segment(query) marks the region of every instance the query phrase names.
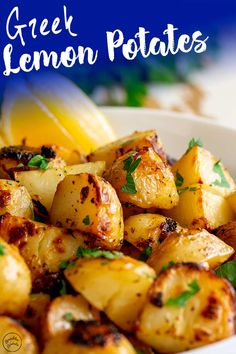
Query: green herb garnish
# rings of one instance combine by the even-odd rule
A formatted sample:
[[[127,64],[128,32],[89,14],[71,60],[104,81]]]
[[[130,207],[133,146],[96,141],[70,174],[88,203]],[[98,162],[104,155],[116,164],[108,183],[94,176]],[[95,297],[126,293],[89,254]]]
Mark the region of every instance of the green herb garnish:
[[[59,269],[63,270],[67,268],[69,264],[69,260],[65,260],[61,261],[61,263],[59,265]]]
[[[86,215],[83,220],[84,221],[82,221],[84,225],[90,225],[90,219],[89,215]]]
[[[40,169],[47,170],[48,168],[48,160],[44,157],[41,155],[35,155],[33,158],[32,157],[28,163],[28,166],[31,167],[39,167]]]
[[[113,251],[101,250],[96,248],[92,249],[87,249],[80,246],[77,251],[77,254],[76,254],[78,258],[101,258],[99,257],[110,259],[114,259],[121,258],[123,255],[123,253],[117,251]]]
[[[148,245],[141,253],[139,257],[139,260],[144,262],[148,261],[147,260],[151,255],[152,251],[152,247]]]
[[[70,322],[74,320],[73,314],[70,312],[68,312],[64,314],[63,317],[65,320]]]
[[[162,272],[168,269],[176,263],[173,261],[168,262],[166,265],[165,265],[162,267],[160,272]]]
[[[213,171],[219,175],[220,179],[213,182],[213,186],[214,185],[222,187],[229,188],[230,186],[225,176],[221,165],[219,160],[214,164]]]
[[[0,244],[0,256],[3,256],[5,253],[5,248],[3,244]]]
[[[175,183],[177,187],[181,187],[184,181],[184,179],[182,175],[180,174],[178,170],[176,172],[176,182]]]
[[[140,157],[135,160],[134,161],[134,156],[138,153],[134,152],[132,153],[131,153],[129,157],[123,161],[124,166],[124,170],[127,172],[126,177],[126,183],[121,189],[122,192],[130,194],[136,194],[137,192],[132,174],[136,169],[139,165],[141,161],[141,157]]]
[[[228,262],[218,267],[215,271],[216,274],[220,277],[226,278],[227,280],[231,282],[234,287],[236,288],[236,260],[231,260],[233,261],[228,261]]]
[[[203,145],[202,141],[198,138],[197,139],[193,138],[192,138],[189,143],[188,146],[188,148],[186,152],[187,153],[195,146],[203,147]]]
[[[179,195],[188,190],[188,191],[193,192],[197,191],[199,189],[196,187],[186,187],[188,186],[181,188],[177,190],[177,191]]]
[[[64,279],[62,279],[61,282],[62,286],[59,292],[61,294],[59,295],[63,295],[67,294],[67,290],[66,283]]]
[[[189,299],[200,291],[200,288],[197,281],[195,280],[193,280],[189,285],[188,283],[189,290],[187,290],[181,293],[181,294],[174,298],[170,298],[166,303],[167,306],[178,307],[183,307]]]

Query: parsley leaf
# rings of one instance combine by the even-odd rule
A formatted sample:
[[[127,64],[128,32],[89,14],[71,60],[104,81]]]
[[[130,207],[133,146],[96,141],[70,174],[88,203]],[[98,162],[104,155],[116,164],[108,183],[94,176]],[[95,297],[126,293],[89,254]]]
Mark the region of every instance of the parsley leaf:
[[[200,291],[200,288],[196,280],[193,280],[192,282],[188,284],[189,290],[187,290],[181,293],[181,294],[174,298],[170,298],[166,303],[166,305],[174,307],[181,307],[185,306],[186,302],[193,296]]]
[[[198,138],[197,139],[193,138],[192,138],[189,143],[188,146],[188,148],[186,152],[187,153],[195,146],[203,147],[203,145],[202,141]]]
[[[215,272],[219,277],[223,277],[227,279],[227,280],[231,282],[235,289],[236,287],[236,260],[231,260],[233,261],[228,261],[228,262],[218,267],[215,271]]]
[[[141,253],[139,257],[139,260],[144,262],[148,261],[147,260],[151,255],[152,251],[152,247],[148,245]]]
[[[90,219],[89,215],[86,215],[84,219],[83,220],[83,224],[86,225],[90,225]]]
[[[5,249],[4,245],[0,244],[0,256],[3,256],[5,253]]]
[[[64,314],[63,317],[66,321],[70,321],[69,322],[74,320],[73,314],[70,312],[68,312]]]
[[[128,158],[123,161],[124,166],[124,170],[127,172],[126,179],[126,183],[121,189],[122,192],[130,194],[136,194],[137,192],[132,174],[137,168],[139,165],[141,161],[141,157],[140,157],[135,160],[134,161],[134,156],[138,153],[134,152],[130,154]]]
[[[177,187],[181,187],[184,181],[184,179],[182,175],[180,174],[178,170],[176,172],[176,182],[175,183]]]
[[[69,264],[69,260],[65,260],[61,261],[61,263],[59,265],[59,269],[63,270],[67,268]]]
[[[185,186],[187,187],[184,187],[180,189],[177,190],[177,191],[179,195],[188,190],[189,190],[189,187]]]
[[[123,253],[117,251],[113,251],[101,250],[96,248],[92,249],[87,249],[80,246],[77,251],[77,254],[76,254],[78,258],[97,258],[101,257],[109,259],[114,259],[121,258],[123,255]]]
[[[47,170],[48,168],[48,160],[44,157],[41,155],[35,155],[33,158],[32,157],[28,163],[28,166],[31,167],[39,167],[40,169]]]
[[[59,292],[61,294],[59,295],[63,295],[67,294],[67,290],[66,283],[64,279],[62,279],[61,282],[62,286]]]
[[[219,160],[214,164],[213,171],[219,175],[220,179],[213,182],[213,186],[214,185],[222,187],[229,188],[230,186],[225,176],[221,165]]]
[[[173,261],[171,261],[169,262],[162,267],[160,272],[162,272],[168,269],[176,263]]]

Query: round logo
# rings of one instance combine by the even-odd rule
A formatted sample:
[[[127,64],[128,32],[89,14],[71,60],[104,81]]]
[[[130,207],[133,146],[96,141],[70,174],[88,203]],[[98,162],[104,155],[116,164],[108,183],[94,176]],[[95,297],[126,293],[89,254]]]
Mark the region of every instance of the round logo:
[[[6,351],[11,352],[16,352],[21,348],[22,344],[22,340],[18,333],[10,332],[4,336],[2,341],[3,347],[4,347]]]

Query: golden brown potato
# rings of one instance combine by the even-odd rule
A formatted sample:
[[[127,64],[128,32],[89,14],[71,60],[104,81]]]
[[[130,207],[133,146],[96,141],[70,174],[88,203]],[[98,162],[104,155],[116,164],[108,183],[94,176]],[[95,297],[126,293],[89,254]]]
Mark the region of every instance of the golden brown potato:
[[[85,247],[90,244],[89,236],[83,234],[77,231],[62,229],[52,226],[29,220],[25,218],[16,217],[6,214],[0,217],[0,234],[8,243],[13,244],[19,248],[21,254],[25,260],[31,272],[34,291],[43,291],[51,287],[55,283],[57,274],[59,272],[61,262],[67,260],[76,255],[77,250],[79,246]]]
[[[159,210],[156,208],[149,208],[147,209],[141,208],[132,204],[128,203],[124,203],[122,204],[123,214],[124,220],[131,216],[140,214],[153,213],[153,214],[158,213]]]
[[[86,173],[82,173],[75,176],[68,176],[58,185],[56,193],[54,197],[50,215],[51,221],[54,225],[77,229],[94,235],[98,246],[109,249],[115,249],[120,248],[123,240],[123,231],[124,227],[122,210],[120,202],[113,187],[101,177]]]
[[[204,228],[210,231],[230,221],[234,220],[235,216],[229,204],[225,198],[216,192],[214,188],[204,184],[196,184],[185,190],[183,190],[180,196],[178,205],[174,208],[167,211],[163,211],[164,215],[171,217],[178,222],[181,226],[193,228]]]
[[[32,334],[23,327],[17,322],[10,318],[5,316],[0,316],[0,342],[1,344],[0,349],[0,353],[3,354],[11,352],[15,352],[19,354],[39,354],[38,347],[36,340]]]
[[[159,239],[163,240],[168,234],[173,232],[179,229],[178,224],[174,220],[161,215],[155,214],[140,214],[138,215],[131,216],[125,220],[124,235],[125,239],[140,250],[142,251],[148,246],[152,247],[153,251],[155,247],[157,247],[159,243]]]
[[[59,182],[63,180],[65,176],[69,175],[73,175],[84,172],[91,173],[98,175],[102,175],[105,169],[105,162],[99,161],[95,163],[86,163],[77,165],[67,166],[63,168],[52,169],[44,170],[39,169],[37,170],[25,171],[21,171],[15,172],[14,176],[16,181],[20,182],[21,185],[25,186],[28,191],[33,199],[39,199],[41,203],[45,206],[48,211],[50,210],[55,193]]]
[[[118,196],[122,203],[130,203],[143,208],[157,208],[170,209],[177,205],[179,198],[175,184],[174,177],[169,167],[152,148],[140,150],[138,153],[128,153],[119,158],[115,161],[106,177],[116,190]]]
[[[235,188],[235,184],[232,178],[229,173],[220,161],[216,158],[207,150],[203,148],[198,146],[194,146],[187,152],[182,156],[180,160],[173,165],[172,170],[176,178],[177,185],[181,188],[192,185],[197,183],[209,185],[213,185],[217,191],[220,195],[225,196],[229,195]]]
[[[121,257],[113,260],[100,258],[92,259],[87,259],[83,258],[76,261],[75,266],[65,270],[64,274],[75,290],[82,294],[87,300],[91,304],[98,309],[105,312],[108,317],[116,324],[123,329],[128,330],[132,330],[137,317],[145,302],[147,292],[155,277],[155,271],[144,263],[128,257]]]
[[[175,353],[202,346],[232,336],[235,332],[235,315],[236,305],[235,292],[229,283],[224,278],[218,278],[215,274],[208,270],[193,263],[175,265],[165,271],[160,275],[151,288],[149,294],[149,300],[145,305],[141,314],[137,327],[137,337],[161,353]]]
[[[0,179],[0,216],[6,213],[10,213],[11,215],[20,216],[26,217],[32,219],[33,217],[33,204],[30,196],[28,192],[25,187],[14,181]]]
[[[227,200],[231,207],[235,215],[236,215],[236,191],[233,191],[227,198]]]
[[[67,353],[74,354],[137,354],[130,342],[120,333],[117,330],[114,326],[108,325],[102,325],[94,323],[79,322],[74,329],[72,333],[65,333],[58,335],[53,338],[47,343],[45,348],[42,354],[63,354]]]
[[[80,295],[75,296],[69,295],[65,295],[56,298],[52,301],[43,320],[43,333],[44,341],[46,341],[53,337],[66,331],[70,331],[74,328],[75,321],[83,321],[87,322],[92,321],[99,321],[100,317],[99,312],[95,309]]]
[[[214,269],[221,264],[228,260],[234,252],[233,248],[229,246],[216,236],[204,230],[190,230],[184,229],[178,232],[170,234],[152,253],[148,260],[148,264],[155,269],[158,275],[163,267],[172,262],[176,263],[185,262],[192,262],[199,263]]]
[[[230,246],[236,251],[236,221],[233,221],[219,227],[216,231],[216,236],[218,237]],[[236,253],[234,253],[232,257],[234,259],[236,259]]]
[[[142,132],[136,132],[130,135],[117,140],[98,149],[91,153],[88,157],[89,161],[106,161],[106,165],[108,169],[109,169],[116,159],[125,154],[129,152],[135,151],[139,151],[140,149],[147,148],[151,148],[166,162],[166,155],[164,151],[162,143],[159,138],[156,130],[149,130]]]
[[[30,272],[24,260],[19,253],[16,247],[8,245],[1,237],[0,239],[0,306],[0,314],[3,314],[11,316],[17,317],[21,316],[24,312],[29,302],[29,296],[31,289],[31,279]]]

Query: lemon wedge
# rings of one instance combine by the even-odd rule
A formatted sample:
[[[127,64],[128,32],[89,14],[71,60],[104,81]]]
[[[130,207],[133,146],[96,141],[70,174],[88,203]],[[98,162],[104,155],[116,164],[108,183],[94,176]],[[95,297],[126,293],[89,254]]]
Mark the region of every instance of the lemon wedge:
[[[115,135],[108,121],[104,115],[86,95],[71,81],[60,74],[51,73],[49,74],[33,75],[10,84],[6,89],[2,109],[1,130],[5,140],[8,144],[15,145],[25,142],[28,146],[38,146],[44,144],[54,144],[70,150],[78,150],[85,153],[89,153],[100,146],[110,142],[115,139]]]

